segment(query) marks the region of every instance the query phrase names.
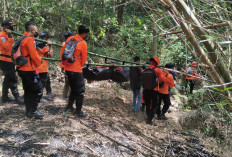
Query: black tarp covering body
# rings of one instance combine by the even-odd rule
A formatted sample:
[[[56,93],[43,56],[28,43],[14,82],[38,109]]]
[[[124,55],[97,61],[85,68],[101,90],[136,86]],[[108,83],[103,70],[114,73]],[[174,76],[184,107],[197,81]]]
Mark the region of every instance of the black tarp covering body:
[[[96,81],[107,80],[111,79],[112,81],[119,82],[125,82],[129,81],[129,68],[127,67],[103,67],[99,66],[91,67],[85,66],[82,68],[83,72],[84,78],[91,81]]]

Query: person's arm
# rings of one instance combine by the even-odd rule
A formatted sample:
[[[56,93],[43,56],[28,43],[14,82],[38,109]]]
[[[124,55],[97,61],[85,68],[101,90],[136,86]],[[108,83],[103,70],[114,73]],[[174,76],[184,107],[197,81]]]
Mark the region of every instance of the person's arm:
[[[170,74],[166,77],[171,81],[167,83],[170,88],[174,87],[175,85],[174,80],[172,74]]]
[[[47,57],[53,57],[53,50],[52,43],[49,39],[47,42],[48,47],[49,45],[49,50],[47,54]]]
[[[82,50],[81,53],[82,53],[81,56],[81,66],[85,66],[84,65],[87,60],[87,44],[84,40],[82,44],[81,47],[82,45],[81,50]]]
[[[3,36],[0,36],[0,46],[3,47],[1,48],[6,50],[4,51],[11,51],[12,46],[14,43],[14,39],[9,37],[7,38]]]
[[[37,66],[38,67],[42,64],[42,60],[38,54],[37,50],[36,49],[35,44],[33,39],[29,39],[27,43],[27,46],[30,57],[33,62],[34,60],[34,62]]]

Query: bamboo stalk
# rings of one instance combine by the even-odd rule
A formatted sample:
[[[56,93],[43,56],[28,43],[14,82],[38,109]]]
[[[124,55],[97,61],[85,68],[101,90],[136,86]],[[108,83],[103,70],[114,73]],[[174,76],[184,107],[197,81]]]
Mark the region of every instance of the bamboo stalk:
[[[215,29],[219,27],[229,26],[232,25],[232,22],[228,22],[230,21],[222,23],[221,23],[213,25],[207,26],[203,26],[203,28],[208,29]],[[183,32],[183,30],[179,31],[176,31],[164,33],[160,34],[160,36],[164,36],[174,34],[178,34]],[[192,28],[192,31],[194,31],[194,28]]]

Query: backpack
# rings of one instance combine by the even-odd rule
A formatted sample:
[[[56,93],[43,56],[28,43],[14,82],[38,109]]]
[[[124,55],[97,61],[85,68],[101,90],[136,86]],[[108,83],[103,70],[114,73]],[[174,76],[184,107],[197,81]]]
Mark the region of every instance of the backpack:
[[[76,40],[71,38],[66,45],[62,56],[62,60],[61,61],[63,65],[72,65],[80,55],[80,54],[75,58],[73,58],[74,51],[76,47],[76,45],[82,40]]]
[[[29,37],[27,36],[27,35],[20,38],[17,40],[16,41],[13,46],[12,49],[11,54],[11,58],[13,62],[17,65],[26,65],[28,62],[26,58],[28,56],[22,56],[21,51],[21,43],[24,38]]]
[[[156,74],[154,70],[156,67],[155,67],[151,69],[149,68],[147,68],[143,71],[142,76],[142,86],[144,89],[153,90],[156,86],[157,88],[158,82],[158,77],[157,79]]]

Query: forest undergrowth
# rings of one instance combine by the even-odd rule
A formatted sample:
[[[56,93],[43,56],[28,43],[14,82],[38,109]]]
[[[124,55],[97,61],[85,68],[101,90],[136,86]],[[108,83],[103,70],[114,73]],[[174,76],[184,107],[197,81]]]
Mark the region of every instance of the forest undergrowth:
[[[146,118],[145,112],[133,113],[131,105],[132,101],[132,92],[129,90],[122,89],[120,85],[110,81],[106,81],[86,83],[86,92],[83,110],[90,115],[85,119],[81,119],[74,117],[71,113],[67,114],[63,112],[67,100],[62,97],[62,89],[63,85],[62,78],[58,77],[52,79],[53,92],[57,96],[49,100],[48,103],[40,103],[39,108],[45,114],[45,118],[42,120],[29,119],[24,116],[25,112],[25,107],[15,104],[0,104],[0,119],[1,123],[0,130],[0,156],[29,156],[47,156],[51,157],[76,156],[189,156],[204,157],[223,156],[227,157],[231,152],[231,125],[227,125],[227,132],[223,132],[227,123],[219,120],[217,114],[197,109],[186,109],[181,103],[184,96],[176,94],[172,96],[172,103],[171,112],[167,114],[168,121],[158,121],[155,117],[154,121],[155,125],[152,126],[145,124]],[[22,86],[19,84],[20,93],[22,94]]]

